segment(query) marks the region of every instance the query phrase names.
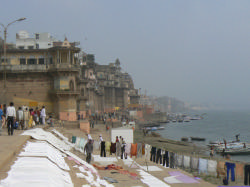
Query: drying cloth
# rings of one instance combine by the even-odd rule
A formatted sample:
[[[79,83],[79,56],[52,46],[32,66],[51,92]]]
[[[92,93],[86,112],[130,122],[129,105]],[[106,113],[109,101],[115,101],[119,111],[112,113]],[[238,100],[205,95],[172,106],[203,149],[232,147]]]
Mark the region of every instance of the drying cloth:
[[[40,186],[57,186],[72,187],[74,186],[71,180],[69,173],[64,171],[58,167],[53,163],[46,158],[34,157],[19,157],[11,167],[11,169],[8,173],[8,177],[3,180],[0,182],[0,186],[15,186],[22,187],[33,186],[37,186],[38,183],[39,185]]]
[[[223,161],[218,161],[217,166],[217,177],[224,176],[226,176],[225,167],[225,162]]]
[[[181,183],[183,182],[175,178],[177,177],[174,176],[169,176],[171,177],[166,177],[165,176],[164,181],[170,184]]]
[[[167,172],[170,174],[168,175],[175,176],[175,178],[183,183],[200,183],[192,177],[190,177],[184,174],[179,171],[175,171],[171,172]]]
[[[229,179],[230,171],[231,169],[231,181],[235,181],[235,172],[234,171],[235,167],[235,163],[226,162],[225,164],[227,168],[227,182]]]
[[[250,185],[250,165],[245,165],[244,168],[244,184],[246,185]]]
[[[177,163],[176,158],[176,154],[172,152],[170,152],[170,168],[176,168],[176,161]]]
[[[177,155],[177,166],[179,167],[183,167],[183,155]]]
[[[199,158],[193,157],[191,157],[191,169],[194,170],[198,170],[199,166]]]
[[[116,142],[116,156],[119,157],[121,156],[121,143],[120,142]]]
[[[145,144],[142,144],[142,155],[145,155]]]
[[[190,168],[190,156],[184,156],[183,158],[183,162],[184,168]]]
[[[116,143],[111,143],[110,151],[110,155],[111,154],[116,152]]]
[[[109,177],[104,177],[104,179],[112,183],[118,183],[118,181]]]
[[[127,143],[125,146],[125,152],[128,156],[130,154],[131,150],[131,143]]]
[[[150,157],[151,145],[147,144],[145,144],[145,158],[146,160],[150,160]]]
[[[146,172],[141,169],[140,169],[136,171],[140,172],[139,173],[141,177],[141,179],[140,179],[143,183],[149,185],[147,186],[155,187],[153,186],[164,187],[170,187],[169,185],[157,178]]]
[[[142,157],[142,144],[141,143],[137,143],[137,158]]]
[[[99,142],[98,141],[94,141],[93,146],[94,150],[99,150]]]
[[[133,156],[137,156],[137,143],[135,144],[131,144],[131,153],[130,151],[131,157]]]
[[[240,179],[239,180],[244,178],[244,164],[238,163],[236,163],[235,173],[236,177],[236,179]]]
[[[208,160],[208,172],[211,174],[216,175],[217,173],[217,161],[213,160]]]
[[[87,142],[87,140],[83,138],[81,138],[79,144],[79,149],[84,150],[84,148]]]
[[[199,158],[199,174],[202,173],[206,173],[207,175],[207,172],[208,160],[206,159]]]
[[[72,143],[75,143],[76,141],[76,136],[72,136]]]
[[[81,138],[80,137],[76,137],[76,139],[75,148],[79,149],[80,147],[80,142]]]
[[[105,147],[106,153],[109,153],[110,152],[111,142],[107,141],[105,143]]]
[[[102,157],[99,155],[92,155],[94,163],[95,162],[111,162],[109,163],[117,162],[118,161],[116,157]]]
[[[162,171],[162,169],[156,166],[142,166],[140,167],[146,171]]]
[[[27,142],[26,146],[24,148],[24,152],[22,152],[18,155],[20,156],[31,157],[46,157],[62,169],[66,170],[70,170],[69,166],[66,163],[64,159],[65,155],[63,154],[58,150],[46,142],[42,141],[38,141],[36,142]]]

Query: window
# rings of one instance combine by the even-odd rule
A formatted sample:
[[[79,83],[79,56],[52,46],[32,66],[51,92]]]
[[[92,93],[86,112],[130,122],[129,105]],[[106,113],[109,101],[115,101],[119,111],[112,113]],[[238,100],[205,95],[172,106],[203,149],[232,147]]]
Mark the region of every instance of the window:
[[[39,58],[38,63],[39,64],[46,64],[44,62],[44,58]]]
[[[81,91],[81,96],[84,96],[84,88],[82,88]]]
[[[36,44],[36,49],[39,49],[39,44]]]
[[[20,65],[25,65],[26,63],[26,59],[24,58],[20,58]]]
[[[69,86],[70,91],[74,91],[74,84],[72,80],[71,79]]]
[[[17,48],[21,49],[24,49],[24,46],[20,46]]]
[[[37,64],[37,59],[33,58],[29,58],[27,62],[27,64],[32,65]]]
[[[28,46],[28,49],[34,49],[34,46]]]

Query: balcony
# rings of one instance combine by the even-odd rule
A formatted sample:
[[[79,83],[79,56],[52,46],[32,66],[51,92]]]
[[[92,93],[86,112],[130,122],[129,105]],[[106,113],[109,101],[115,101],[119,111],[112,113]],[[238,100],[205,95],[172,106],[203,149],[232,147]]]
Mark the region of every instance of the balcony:
[[[44,72],[48,71],[48,66],[47,66],[44,64],[42,64],[37,65],[7,65],[3,66],[5,65],[0,66],[0,71],[4,71],[5,70],[7,72],[15,73],[26,72]]]
[[[33,65],[1,65],[0,67],[0,71],[4,71],[14,73],[37,72],[58,71],[76,71],[76,72],[80,71],[79,65],[65,64],[52,64],[48,65],[44,64],[35,64]]]
[[[62,90],[51,90],[50,93],[51,94],[59,96],[76,96],[80,95],[80,91],[76,91]]]
[[[72,64],[62,63],[60,64],[53,64],[49,65],[49,70],[52,71],[76,71],[76,72],[80,71],[80,66],[75,64]]]

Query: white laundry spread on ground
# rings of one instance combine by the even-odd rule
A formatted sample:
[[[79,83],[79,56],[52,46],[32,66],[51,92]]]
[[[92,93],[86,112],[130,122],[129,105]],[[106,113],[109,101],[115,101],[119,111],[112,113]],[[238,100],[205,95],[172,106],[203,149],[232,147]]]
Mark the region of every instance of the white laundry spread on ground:
[[[70,170],[69,166],[66,163],[64,159],[64,158],[66,155],[62,153],[52,146],[46,142],[44,141],[38,141],[36,142],[27,142],[26,146],[24,148],[24,152],[22,152],[18,155],[21,156],[29,156],[46,157],[53,162],[62,169],[66,170]]]
[[[51,133],[43,130],[42,128],[34,128],[36,129],[31,129],[24,132],[20,135],[25,135],[32,136],[34,139],[47,141],[49,143],[54,146],[58,149],[62,151],[69,150],[73,147],[72,146],[68,144],[61,140]]]
[[[184,183],[183,182],[177,179],[176,180],[176,176],[169,176],[171,177],[166,177],[165,176],[164,181],[170,184],[180,183]]]
[[[93,157],[93,161],[96,162],[106,162],[104,163],[109,162],[118,162],[117,158],[115,157],[102,157],[99,155],[92,155]]]
[[[8,177],[0,182],[0,185],[4,186],[13,187],[11,186],[16,187],[16,186],[21,187],[42,186],[46,186],[50,187],[55,186],[59,186],[72,187],[74,186],[71,180],[69,173],[60,169],[60,168],[46,158],[34,157],[19,157],[11,167],[11,169],[8,173]]]
[[[142,166],[140,167],[146,171],[164,171],[162,169],[156,166]]]
[[[97,171],[94,167],[78,157],[74,154],[68,151],[73,147],[66,142],[63,141],[53,135],[49,132],[47,132],[40,128],[28,130],[21,135],[28,135],[33,137],[34,139],[47,141],[49,146],[48,147],[42,142],[36,142],[40,145],[46,147],[47,151],[43,151],[34,144],[29,142],[25,148],[27,151],[27,153],[22,153],[19,155],[29,155],[29,157],[19,157],[18,159],[12,167],[7,178],[1,181],[0,182],[0,186],[21,187],[37,187],[44,186],[49,187],[60,186],[69,187],[74,186],[71,180],[69,173],[59,168],[58,166],[65,167],[57,156],[56,156],[60,151],[66,155],[71,157],[78,161],[78,162],[83,165],[78,168],[86,173],[85,178],[90,184],[97,187],[101,185],[108,187],[115,187],[106,181],[101,179]],[[37,157],[33,157],[30,155],[36,156],[40,154],[45,155],[49,158]],[[55,151],[50,147],[54,147],[59,150]],[[49,154],[57,154],[54,157]],[[51,162],[52,159],[57,165]],[[34,148],[34,151],[31,149]],[[96,180],[93,179],[96,178]]]
[[[169,187],[171,186],[165,183],[159,179],[146,172],[141,169],[136,170],[138,171],[141,176],[141,179],[140,180],[144,183],[151,187]]]

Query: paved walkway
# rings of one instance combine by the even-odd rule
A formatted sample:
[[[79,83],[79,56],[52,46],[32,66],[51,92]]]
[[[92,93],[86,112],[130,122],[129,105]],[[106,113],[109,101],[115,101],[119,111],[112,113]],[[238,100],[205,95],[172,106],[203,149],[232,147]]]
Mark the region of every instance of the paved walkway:
[[[5,128],[3,129],[2,130],[2,134],[0,137],[0,172],[3,172],[3,170],[6,170],[8,166],[20,151],[27,140],[31,138],[28,136],[20,136],[20,134],[24,131],[20,130],[15,130],[13,136],[8,136],[7,129]]]

